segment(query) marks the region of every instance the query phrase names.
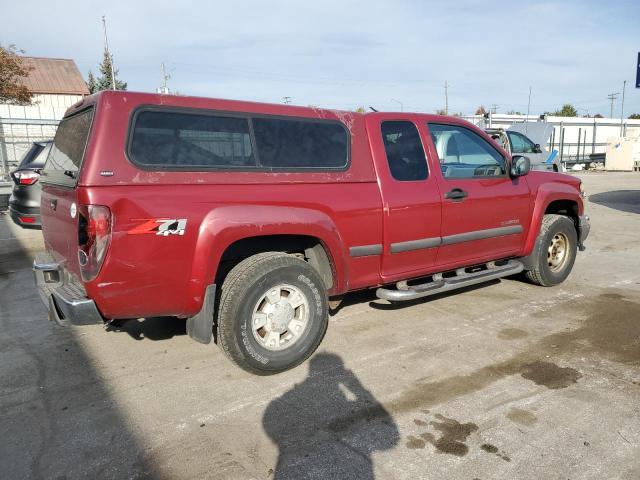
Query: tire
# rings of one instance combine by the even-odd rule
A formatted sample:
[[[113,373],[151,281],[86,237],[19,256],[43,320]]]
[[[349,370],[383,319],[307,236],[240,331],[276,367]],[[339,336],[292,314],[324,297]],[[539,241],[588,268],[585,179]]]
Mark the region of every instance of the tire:
[[[328,323],[328,299],[325,286],[317,271],[306,262],[296,257],[278,252],[268,252],[255,255],[242,261],[231,270],[222,285],[218,315],[217,332],[219,345],[230,360],[244,370],[259,375],[270,375],[293,368],[303,362],[317,349],[325,334]]]
[[[570,218],[562,215],[548,214],[543,217],[542,224],[532,254],[532,262],[533,268],[525,272],[527,279],[535,284],[546,287],[560,284],[568,277],[575,261],[577,249],[577,235],[574,223]],[[564,243],[564,253],[561,259],[559,253],[561,244]]]

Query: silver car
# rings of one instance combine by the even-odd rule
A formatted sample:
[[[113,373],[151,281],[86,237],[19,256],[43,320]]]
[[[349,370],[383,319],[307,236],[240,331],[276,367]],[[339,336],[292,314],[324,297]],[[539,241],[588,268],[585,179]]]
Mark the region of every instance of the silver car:
[[[512,155],[524,155],[530,158],[531,164],[531,169],[536,170],[562,172],[563,168],[557,154],[556,150],[550,152],[540,145],[546,145],[553,127],[546,124],[516,124],[508,129],[496,128],[489,128],[485,130],[492,138],[508,152]],[[525,128],[530,136],[536,136],[539,143],[537,143],[522,132]]]

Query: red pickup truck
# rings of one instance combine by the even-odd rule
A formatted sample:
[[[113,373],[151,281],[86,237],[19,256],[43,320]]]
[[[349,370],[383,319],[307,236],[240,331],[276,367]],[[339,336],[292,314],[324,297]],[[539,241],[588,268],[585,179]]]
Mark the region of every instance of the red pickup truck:
[[[391,301],[411,300],[522,272],[533,282],[546,287],[566,279],[589,231],[579,180],[563,174],[531,171],[527,157],[510,156],[482,131],[461,119],[417,113],[360,113],[204,98],[107,91],[86,98],[68,110],[58,129],[42,177],[42,223],[46,249],[34,262],[36,281],[51,318],[62,325],[100,323],[114,319],[171,316],[186,318],[189,336],[205,344],[214,339],[233,362],[252,373],[267,375],[289,369],[304,361],[319,345],[327,328],[330,303],[349,291],[377,287],[377,297]]]

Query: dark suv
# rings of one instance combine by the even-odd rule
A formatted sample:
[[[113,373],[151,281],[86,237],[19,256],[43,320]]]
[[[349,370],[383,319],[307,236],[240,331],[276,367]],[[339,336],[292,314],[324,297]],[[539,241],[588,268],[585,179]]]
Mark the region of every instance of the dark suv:
[[[53,141],[42,141],[33,143],[23,156],[17,169],[10,174],[15,184],[9,202],[9,210],[11,217],[16,224],[24,228],[41,229],[40,207],[41,193],[41,187],[38,181],[40,176],[40,172],[44,167]]]

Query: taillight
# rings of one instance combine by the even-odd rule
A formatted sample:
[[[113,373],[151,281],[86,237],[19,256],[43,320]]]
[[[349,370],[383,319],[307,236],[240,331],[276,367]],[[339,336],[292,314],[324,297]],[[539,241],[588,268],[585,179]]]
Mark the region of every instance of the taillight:
[[[78,206],[78,258],[83,281],[90,281],[94,279],[99,272],[105,256],[111,237],[112,218],[110,210],[104,206],[94,205]]]
[[[15,183],[19,185],[31,185],[37,182],[40,176],[38,172],[31,170],[22,170],[11,173]]]

